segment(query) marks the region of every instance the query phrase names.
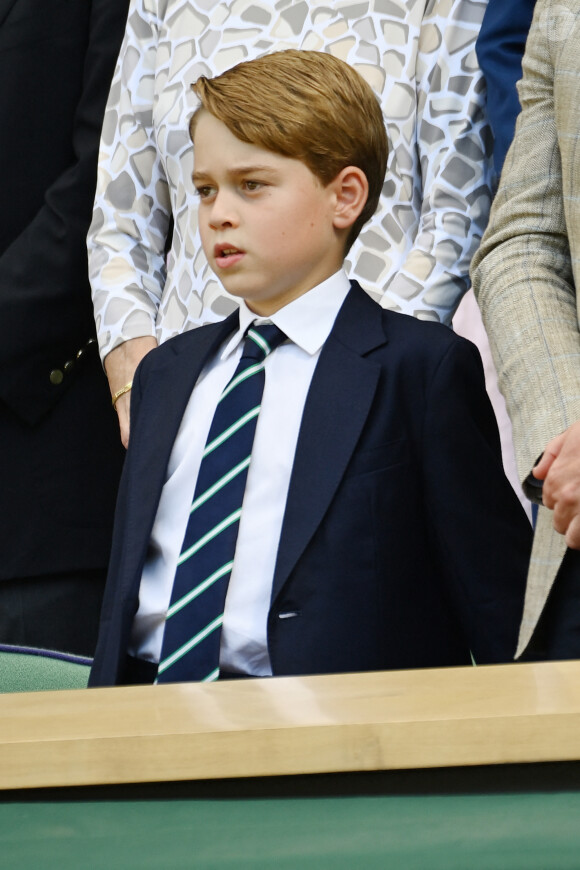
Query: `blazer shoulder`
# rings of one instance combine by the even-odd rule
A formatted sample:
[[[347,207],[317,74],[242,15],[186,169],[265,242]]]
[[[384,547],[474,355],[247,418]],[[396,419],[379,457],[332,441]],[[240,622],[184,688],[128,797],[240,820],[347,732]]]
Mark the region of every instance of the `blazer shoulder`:
[[[356,281],[351,281],[351,291],[340,311],[332,331],[335,336],[364,356],[389,365],[395,360],[407,362],[416,361],[433,366],[452,348],[468,348],[479,360],[479,351],[470,341],[454,333],[452,329],[444,324],[428,320],[421,320],[411,315],[382,308]]]
[[[425,321],[403,313],[380,309],[384,328],[389,344],[400,348],[401,352],[410,355],[431,358],[439,357],[455,347],[462,347],[470,349],[479,355],[477,348],[471,341],[455,333],[453,329],[443,324],[432,321]]]

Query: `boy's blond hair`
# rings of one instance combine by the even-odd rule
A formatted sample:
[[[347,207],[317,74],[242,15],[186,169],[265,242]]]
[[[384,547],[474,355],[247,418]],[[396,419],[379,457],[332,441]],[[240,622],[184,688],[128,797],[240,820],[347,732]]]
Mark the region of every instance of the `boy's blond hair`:
[[[345,250],[350,248],[364,224],[376,211],[385,175],[388,151],[387,138],[381,109],[376,95],[358,72],[346,63],[329,54],[314,51],[284,50],[239,64],[214,78],[201,77],[191,86],[202,103],[190,123],[190,134],[193,139],[198,113],[204,108],[224,124],[241,141],[302,161],[326,187],[346,166],[356,166],[364,172],[369,185],[368,198],[361,214],[351,228]]]

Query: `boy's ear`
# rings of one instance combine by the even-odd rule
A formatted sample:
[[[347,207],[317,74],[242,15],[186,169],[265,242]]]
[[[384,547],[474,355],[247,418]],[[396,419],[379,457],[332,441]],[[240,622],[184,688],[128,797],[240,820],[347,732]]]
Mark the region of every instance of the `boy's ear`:
[[[336,229],[347,229],[352,226],[361,213],[367,201],[369,186],[365,173],[359,168],[354,166],[346,166],[331,183],[336,197],[334,209],[334,218],[333,223]]]

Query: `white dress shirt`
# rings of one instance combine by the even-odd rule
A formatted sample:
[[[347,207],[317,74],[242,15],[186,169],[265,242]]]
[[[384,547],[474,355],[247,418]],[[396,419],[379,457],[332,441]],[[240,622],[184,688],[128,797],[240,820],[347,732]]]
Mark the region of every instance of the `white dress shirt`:
[[[233,568],[227,592],[220,648],[220,667],[228,671],[264,676],[272,675],[267,646],[267,622],[273,578],[292,468],[305,401],[320,352],[350,287],[345,272],[341,271],[279,310],[268,319],[259,318],[242,302],[240,306],[240,328],[205,367],[196,384],[184,414],[170,458],[141,581],[138,611],[134,621],[129,653],[144,660],[159,662],[166,614],[170,601],[174,578],[203,452],[218,399],[234,372],[241,356],[244,336],[251,323],[273,322],[289,339],[265,359],[265,385],[245,491]]]

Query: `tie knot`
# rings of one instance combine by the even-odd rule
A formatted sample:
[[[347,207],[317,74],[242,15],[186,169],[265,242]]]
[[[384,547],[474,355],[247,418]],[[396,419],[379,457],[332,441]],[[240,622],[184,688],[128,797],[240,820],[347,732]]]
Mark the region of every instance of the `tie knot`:
[[[259,361],[263,361],[268,354],[275,349],[286,339],[286,335],[274,324],[251,326],[246,333],[245,341],[242,353],[242,358],[250,358]]]

